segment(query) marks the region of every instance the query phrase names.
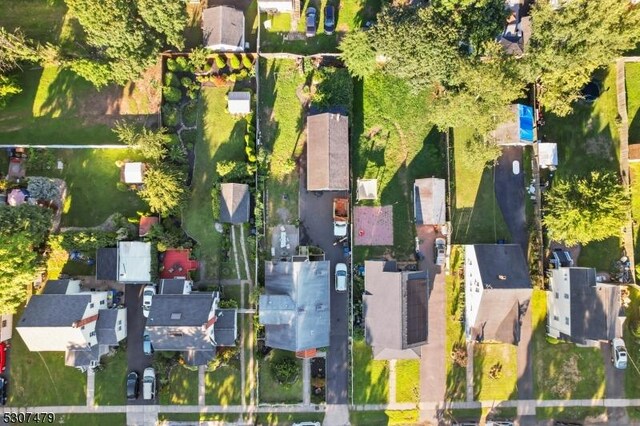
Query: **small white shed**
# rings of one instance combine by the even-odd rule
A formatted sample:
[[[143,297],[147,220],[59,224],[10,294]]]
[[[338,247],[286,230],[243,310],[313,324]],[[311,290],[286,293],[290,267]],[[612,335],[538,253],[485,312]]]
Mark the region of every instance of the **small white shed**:
[[[548,168],[553,170],[558,166],[558,160],[557,143],[544,143],[539,143],[538,148],[539,166],[542,168]]]
[[[230,114],[237,115],[245,115],[251,113],[251,93],[244,91],[242,92],[229,92],[227,96],[228,106],[227,104],[227,109]]]
[[[142,184],[143,182],[145,164],[141,162],[129,162],[125,163],[123,173],[123,181],[128,184]]]
[[[357,200],[377,200],[377,179],[357,179]]]

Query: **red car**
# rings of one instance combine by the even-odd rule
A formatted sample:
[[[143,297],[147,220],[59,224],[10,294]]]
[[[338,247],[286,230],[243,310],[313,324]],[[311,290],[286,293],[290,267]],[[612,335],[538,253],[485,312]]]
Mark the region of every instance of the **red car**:
[[[6,365],[7,351],[10,345],[6,342],[2,342],[1,344],[0,342],[0,373],[4,372],[6,368]]]

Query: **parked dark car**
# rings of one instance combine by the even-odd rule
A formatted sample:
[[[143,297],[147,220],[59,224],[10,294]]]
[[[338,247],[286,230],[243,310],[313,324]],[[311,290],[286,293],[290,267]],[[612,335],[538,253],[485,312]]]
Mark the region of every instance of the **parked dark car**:
[[[6,378],[0,376],[0,405],[5,405],[7,401],[7,384],[8,382]]]
[[[316,28],[317,14],[315,7],[308,7],[306,13],[306,37],[312,37],[316,35],[317,27]]]
[[[134,400],[138,398],[139,390],[139,377],[137,372],[133,371],[128,374],[126,383],[127,395],[127,400]]]
[[[324,30],[327,35],[333,34],[335,30],[335,8],[331,5],[327,5],[324,10]]]

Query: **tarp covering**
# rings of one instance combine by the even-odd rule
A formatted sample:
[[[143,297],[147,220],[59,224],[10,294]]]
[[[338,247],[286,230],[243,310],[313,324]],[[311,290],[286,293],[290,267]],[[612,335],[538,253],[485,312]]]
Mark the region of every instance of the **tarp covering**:
[[[534,117],[533,108],[529,106],[518,104],[519,130],[520,140],[524,141],[533,142],[534,138]]]

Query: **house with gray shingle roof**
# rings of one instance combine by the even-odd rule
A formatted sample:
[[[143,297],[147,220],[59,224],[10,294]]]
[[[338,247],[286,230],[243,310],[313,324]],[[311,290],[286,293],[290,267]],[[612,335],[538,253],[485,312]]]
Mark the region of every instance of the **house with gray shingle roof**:
[[[235,183],[224,183],[220,185],[220,215],[219,220],[224,223],[239,224],[245,223],[249,221],[250,211],[250,198],[248,185]]]
[[[344,191],[349,190],[349,132],[348,117],[341,114],[324,113],[307,116],[307,191]]]
[[[245,49],[245,19],[243,11],[229,6],[218,6],[205,9],[202,13],[202,19],[203,41],[205,47],[214,51],[229,52],[243,52]]]
[[[65,352],[65,364],[84,370],[98,365],[101,357],[127,336],[126,309],[107,309],[107,291],[80,291],[79,286],[75,292],[73,280],[52,281],[52,288],[48,291],[46,287],[42,294],[32,296],[16,326],[16,330],[20,335],[30,351],[38,352],[55,351]]]

